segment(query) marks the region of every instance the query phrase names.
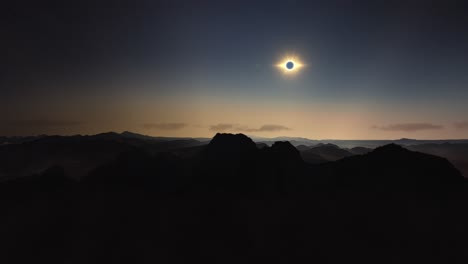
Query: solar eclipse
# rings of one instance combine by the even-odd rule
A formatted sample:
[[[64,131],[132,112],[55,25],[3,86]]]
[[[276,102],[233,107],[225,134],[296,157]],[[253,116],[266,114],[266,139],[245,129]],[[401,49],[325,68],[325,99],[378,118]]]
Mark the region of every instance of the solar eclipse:
[[[305,66],[297,56],[285,56],[280,62],[275,65],[283,74],[291,75],[297,73],[301,68]]]

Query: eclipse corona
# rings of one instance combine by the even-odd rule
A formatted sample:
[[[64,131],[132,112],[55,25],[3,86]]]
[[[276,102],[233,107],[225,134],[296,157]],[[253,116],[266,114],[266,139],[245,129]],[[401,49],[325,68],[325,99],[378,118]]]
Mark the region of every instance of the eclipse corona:
[[[302,68],[305,66],[301,61],[298,56],[284,56],[281,61],[275,65],[283,74],[292,75],[296,73]]]

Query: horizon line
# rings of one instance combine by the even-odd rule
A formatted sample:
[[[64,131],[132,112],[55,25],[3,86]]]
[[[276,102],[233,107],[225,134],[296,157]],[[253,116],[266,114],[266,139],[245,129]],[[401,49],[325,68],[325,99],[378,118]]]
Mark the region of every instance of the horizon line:
[[[191,136],[163,136],[143,134],[126,130],[121,132],[111,131],[102,132],[91,134],[47,134],[13,135],[9,136],[5,135],[0,135],[0,137],[12,138],[13,137],[37,137],[60,136],[64,137],[81,136],[94,136],[104,134],[114,133],[120,135],[126,132],[148,137],[159,138],[174,138],[207,139],[211,139],[217,134],[242,134],[252,139],[254,138],[265,139],[290,138],[302,139],[314,141],[392,141],[405,140],[428,141],[455,141],[459,140],[461,141],[468,140],[468,138],[437,138],[427,139],[409,138],[405,137],[394,139],[335,139],[331,138],[317,139],[312,139],[307,137],[299,136],[287,136],[265,137],[261,136],[249,135],[244,133],[226,132],[216,132],[213,136],[209,137],[205,137],[201,136],[197,137]]]

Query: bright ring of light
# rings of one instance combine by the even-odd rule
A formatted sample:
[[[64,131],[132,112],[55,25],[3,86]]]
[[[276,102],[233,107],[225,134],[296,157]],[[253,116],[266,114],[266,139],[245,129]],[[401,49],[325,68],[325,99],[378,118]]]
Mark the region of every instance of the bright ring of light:
[[[297,56],[285,56],[280,62],[275,65],[283,74],[292,75],[293,75],[298,72],[301,68],[305,66],[300,60]]]

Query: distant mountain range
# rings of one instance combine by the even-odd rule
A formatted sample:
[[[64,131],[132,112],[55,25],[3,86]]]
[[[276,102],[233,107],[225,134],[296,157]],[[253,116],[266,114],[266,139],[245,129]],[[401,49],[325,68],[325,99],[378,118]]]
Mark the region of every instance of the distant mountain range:
[[[113,133],[105,133],[92,136],[46,136],[19,144],[10,144],[0,147],[0,170],[3,182],[10,182],[41,174],[51,168],[58,168],[70,180],[83,182],[87,185],[111,186],[115,183],[128,185],[157,186],[161,191],[176,190],[192,191],[199,190],[245,191],[256,191],[260,190],[279,191],[295,190],[315,186],[306,183],[310,177],[304,175],[314,175],[315,181],[334,185],[340,182],[360,182],[359,177],[364,177],[360,185],[376,188],[371,182],[382,180],[401,181],[401,186],[392,184],[391,188],[403,188],[411,182],[411,188],[424,186],[430,182],[431,188],[437,188],[438,183],[462,181],[463,177],[446,159],[418,152],[413,152],[398,145],[391,144],[373,149],[361,147],[345,149],[329,143],[321,143],[311,146],[300,145],[296,147],[287,141],[278,141],[270,146],[259,144],[243,134],[217,134],[208,144],[192,139],[154,138],[126,132],[121,134]],[[464,146],[455,146],[447,144],[417,145],[411,147],[428,152],[443,152],[448,148],[454,148],[458,155],[466,154]],[[298,185],[298,181],[306,181]],[[159,175],[156,179],[153,175]],[[169,179],[166,175],[172,175]]]
[[[468,139],[450,139],[442,140],[444,139],[432,140],[421,140],[404,138],[392,140],[342,140],[332,139],[316,140],[300,137],[278,137],[270,138],[251,136],[250,138],[256,142],[271,145],[275,142],[280,141],[288,141],[295,146],[303,145],[310,146],[322,143],[323,144],[333,144],[343,148],[364,147],[369,148],[373,148],[393,143],[396,144],[405,146],[409,145],[430,144],[440,144],[444,143],[457,144],[468,144]],[[193,139],[202,142],[209,142],[212,138],[205,138],[201,137],[197,138],[185,137],[159,137],[144,135],[127,131],[120,133],[111,132],[98,134],[89,136],[115,137],[119,136],[123,138],[130,138],[153,141],[161,141],[184,140]],[[9,144],[16,144],[35,140],[43,137],[47,137],[47,135],[40,135],[38,136],[20,136],[10,137],[0,136],[0,145]],[[76,135],[70,137],[80,137],[78,136],[86,137],[86,135]]]
[[[196,148],[208,144],[211,139],[201,138],[154,137],[126,131],[122,133],[112,132],[86,136],[79,135],[73,136],[48,136],[44,135],[23,137],[0,137],[0,178],[13,178],[40,172],[51,166],[56,165],[63,167],[69,176],[76,179],[81,178],[99,165],[114,158],[123,152],[136,148],[140,148],[152,153],[170,151],[179,155],[192,155]],[[257,148],[264,148],[280,141],[287,141],[296,147],[304,161],[311,164],[318,164],[331,161],[335,161],[349,156],[365,154],[380,146],[388,144],[398,144],[412,150],[444,157],[450,160],[464,175],[468,177],[468,140],[415,140],[411,139],[389,140],[312,140],[304,138],[290,137],[282,137],[271,139],[255,137],[251,139],[256,142]],[[186,149],[194,149],[187,152]]]
[[[0,262],[5,263],[120,263],[124,260],[134,263],[182,263],[205,262],[209,259],[219,263],[243,263],[246,259],[260,263],[296,263],[300,262],[345,263],[351,258],[366,263],[393,263],[397,260],[408,260],[403,263],[443,263],[449,256],[456,264],[466,261],[466,238],[468,234],[468,180],[445,158],[410,150],[400,145],[390,144],[373,149],[361,147],[345,148],[329,143],[295,146],[287,141],[277,141],[270,145],[257,142],[242,134],[218,134],[207,143],[192,139],[148,137],[129,133],[105,133],[92,136],[46,136],[0,147],[0,172],[4,175],[0,185],[0,204],[2,208],[0,218]],[[442,151],[453,148],[457,155],[463,154],[464,144],[415,144],[424,151]]]
[[[47,136],[16,138],[13,142],[0,146],[0,176],[13,178],[40,172],[49,167],[57,165],[63,167],[68,176],[77,179],[82,177],[101,164],[107,162],[123,152],[138,148],[140,148],[152,153],[202,145],[205,143],[189,138],[172,138],[152,137],[126,132],[120,134],[112,132],[88,136]]]

